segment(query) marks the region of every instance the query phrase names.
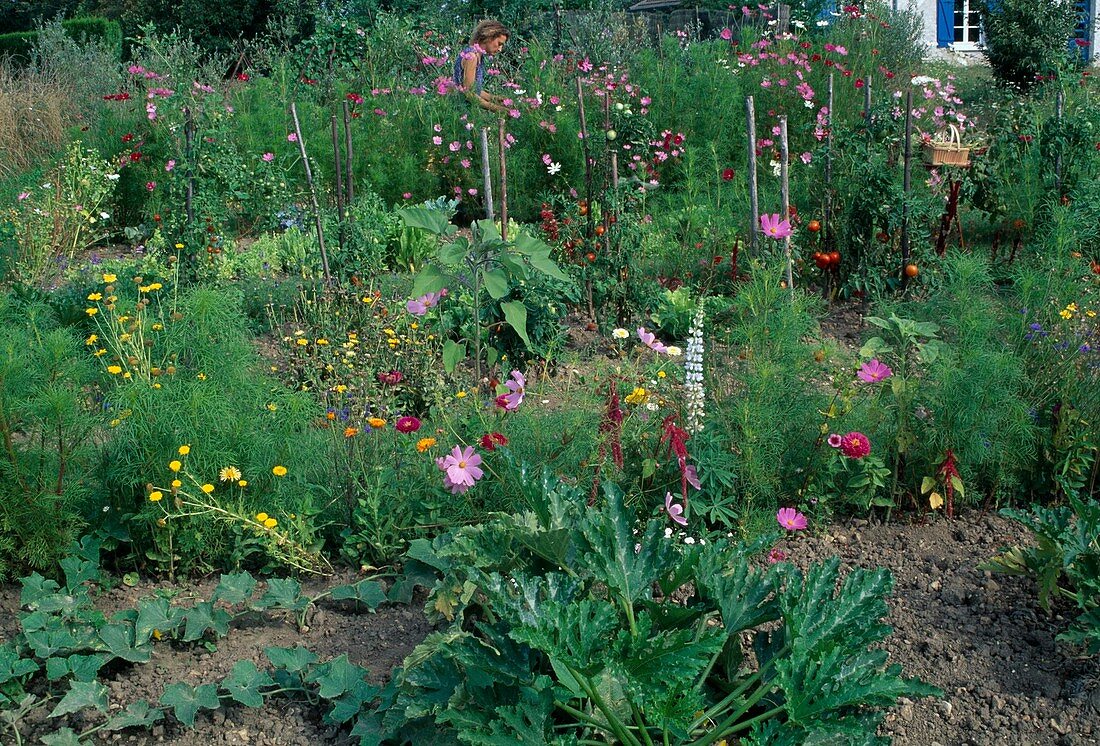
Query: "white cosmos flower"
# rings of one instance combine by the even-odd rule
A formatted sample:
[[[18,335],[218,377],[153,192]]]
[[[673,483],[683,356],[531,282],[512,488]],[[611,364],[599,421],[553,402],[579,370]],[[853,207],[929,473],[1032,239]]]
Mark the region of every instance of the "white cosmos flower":
[[[550,175],[554,175],[558,173],[561,169],[561,164],[556,162],[552,162],[547,166],[547,170]]]

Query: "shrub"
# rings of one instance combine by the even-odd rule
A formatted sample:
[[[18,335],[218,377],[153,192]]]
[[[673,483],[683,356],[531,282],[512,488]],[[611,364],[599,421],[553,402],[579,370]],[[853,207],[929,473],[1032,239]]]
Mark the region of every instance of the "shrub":
[[[121,27],[117,22],[97,17],[80,17],[59,22],[60,26],[69,38],[76,42],[84,44],[100,44],[112,51],[115,61],[121,60],[122,44]],[[29,62],[33,59],[35,50],[41,35],[41,30],[0,35],[0,57],[10,56],[18,61]]]
[[[1074,0],[982,0],[980,4],[985,32],[984,54],[998,79],[1009,86],[1024,90],[1031,88],[1037,81],[1038,76],[1051,73],[1068,60],[1067,44],[1079,20]]]

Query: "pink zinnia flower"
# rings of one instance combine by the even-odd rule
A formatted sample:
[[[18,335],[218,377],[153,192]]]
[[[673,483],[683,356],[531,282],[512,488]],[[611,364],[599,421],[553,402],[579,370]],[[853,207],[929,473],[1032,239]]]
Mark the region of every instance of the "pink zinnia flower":
[[[877,382],[892,376],[892,370],[886,365],[882,363],[876,358],[864,363],[857,374],[858,379],[867,383]]]
[[[145,186],[148,191],[154,191],[157,185],[155,181],[148,181]]]
[[[403,416],[396,421],[395,428],[398,432],[406,434],[418,431],[421,427],[421,421],[417,418],[413,416]]]
[[[674,522],[685,527],[689,521],[683,516],[683,506],[672,502],[673,498],[670,492],[666,492],[665,505],[665,511]]]
[[[731,40],[733,35],[730,28],[726,27],[721,30],[720,34],[720,38],[727,41]]]
[[[507,446],[509,441],[504,435],[498,432],[487,433],[481,437],[479,441],[483,448],[489,451],[493,451],[499,446]]]
[[[287,141],[292,142],[297,142],[298,138],[296,133],[290,133],[287,137]]]
[[[665,345],[656,339],[653,333],[646,331],[644,327],[639,327],[637,330],[637,334],[641,342],[651,349],[658,353],[664,353],[668,350]]]
[[[859,432],[850,432],[842,437],[840,447],[845,456],[855,459],[859,459],[868,455],[871,451],[871,445],[868,438],[863,434]]]
[[[806,529],[808,524],[806,517],[795,509],[789,508],[782,508],[777,512],[776,517],[779,524],[788,531],[797,531]]]
[[[783,219],[780,214],[765,214],[760,216],[760,223],[762,231],[770,237],[777,240],[791,236],[793,232],[789,220]]]
[[[525,394],[525,389],[526,381],[524,376],[518,369],[511,372],[511,379],[503,383],[510,393],[501,396],[505,406],[502,407],[508,411],[513,411],[517,409],[523,401]]]
[[[482,469],[478,468],[483,461],[472,445],[463,449],[459,446],[455,446],[450,454],[437,460],[437,465],[444,473],[444,486],[454,494],[460,494],[465,492],[484,476]]]

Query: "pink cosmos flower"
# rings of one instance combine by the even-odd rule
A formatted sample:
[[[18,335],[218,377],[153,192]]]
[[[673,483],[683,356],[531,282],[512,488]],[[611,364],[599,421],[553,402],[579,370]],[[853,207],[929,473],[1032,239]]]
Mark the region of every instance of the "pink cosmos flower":
[[[637,330],[637,334],[641,342],[654,351],[658,353],[664,353],[668,350],[665,345],[656,339],[653,333],[646,331],[644,327],[639,327]]]
[[[271,152],[265,152],[261,157],[264,162],[270,162],[274,160],[274,154]]]
[[[689,521],[683,516],[683,506],[672,502],[673,498],[670,492],[666,492],[665,505],[664,510],[674,522],[685,527]]]
[[[827,442],[830,447],[835,448],[839,448],[842,443],[842,436],[837,433],[833,433],[828,436]]]
[[[165,172],[171,172],[174,168],[176,164],[176,160],[171,159],[166,162],[165,168]]]
[[[695,465],[689,464],[684,467],[683,474],[687,482],[697,490],[701,490],[702,486],[698,476],[697,468]]]
[[[767,557],[767,562],[770,564],[775,564],[786,560],[788,557],[787,553],[775,546],[769,553]]]
[[[877,382],[892,376],[892,370],[876,358],[863,364],[857,374],[858,379],[867,383]]]
[[[788,531],[797,531],[806,529],[808,524],[806,517],[795,509],[789,508],[782,508],[777,512],[776,517],[779,524]]]
[[[501,397],[504,403],[504,409],[508,411],[513,411],[517,409],[523,401],[525,394],[525,388],[526,382],[525,377],[519,370],[513,370],[511,374],[511,380],[505,381],[504,386],[511,392]]]
[[[413,416],[403,416],[396,421],[395,428],[398,432],[406,434],[418,431],[421,427],[421,421],[417,418]]]
[[[455,446],[450,454],[445,457],[438,458],[436,462],[439,469],[444,472],[444,486],[454,494],[460,494],[464,493],[473,486],[483,477],[483,471],[478,467],[483,461],[472,445],[463,449],[459,446]]]
[[[290,133],[287,137],[287,141],[290,142],[297,142],[298,138],[296,133]]]
[[[408,313],[418,317],[426,314],[428,310],[435,307],[442,296],[442,292],[431,292],[407,302],[406,307]],[[405,197],[407,200],[411,194]]]
[[[31,196],[29,192],[23,192],[18,195],[17,201],[22,201],[30,197]]]
[[[871,445],[868,438],[862,433],[854,431],[842,436],[840,447],[842,452],[846,456],[853,459],[859,459],[868,455],[871,451]]]
[[[768,236],[776,240],[785,238],[791,236],[793,232],[789,220],[783,219],[780,214],[764,214],[760,216],[760,223],[762,231]]]
[[[726,27],[721,30],[720,34],[720,38],[727,41],[731,40],[733,35],[730,28]]]

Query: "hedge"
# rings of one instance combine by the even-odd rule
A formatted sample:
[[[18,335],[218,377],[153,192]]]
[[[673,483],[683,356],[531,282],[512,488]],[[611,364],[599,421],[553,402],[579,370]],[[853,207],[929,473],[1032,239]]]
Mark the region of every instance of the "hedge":
[[[115,51],[117,57],[121,61],[122,45],[122,37],[121,28],[118,22],[99,17],[81,17],[62,21],[62,28],[71,38],[81,43],[96,42],[104,43]],[[0,34],[0,57],[9,57],[19,62],[27,63],[31,60],[35,43],[38,35],[37,31]]]

